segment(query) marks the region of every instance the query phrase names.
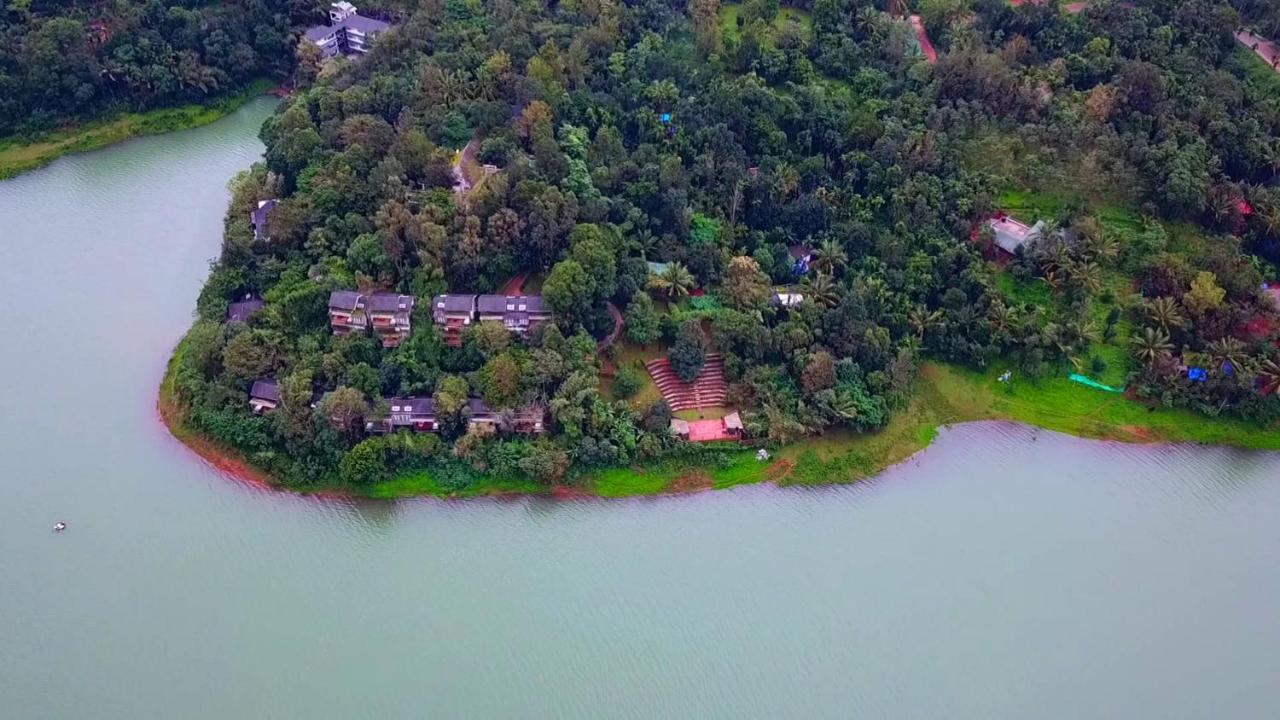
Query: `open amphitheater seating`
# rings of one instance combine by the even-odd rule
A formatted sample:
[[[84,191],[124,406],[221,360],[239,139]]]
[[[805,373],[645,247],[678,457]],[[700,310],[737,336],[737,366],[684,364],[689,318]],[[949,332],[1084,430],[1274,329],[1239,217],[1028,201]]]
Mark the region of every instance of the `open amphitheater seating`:
[[[666,358],[661,358],[648,361],[645,366],[672,411],[678,411],[723,406],[725,400],[726,388],[723,373],[723,359],[717,354],[708,354],[701,370],[693,382],[686,383],[677,377]]]

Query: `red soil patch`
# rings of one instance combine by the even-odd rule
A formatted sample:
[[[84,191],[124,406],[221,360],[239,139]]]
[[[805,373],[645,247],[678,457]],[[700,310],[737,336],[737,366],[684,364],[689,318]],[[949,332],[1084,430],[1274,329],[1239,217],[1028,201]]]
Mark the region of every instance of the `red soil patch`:
[[[196,454],[218,473],[236,481],[263,490],[278,490],[267,474],[254,467],[239,453],[215,442],[188,432],[180,433],[174,429],[181,426],[181,411],[173,404],[162,397],[156,401],[158,418],[172,436]]]
[[[775,483],[779,482],[789,476],[795,467],[795,461],[788,459],[778,459],[768,466],[765,470],[765,478],[767,482]]]
[[[664,492],[669,493],[689,493],[712,489],[713,481],[711,477],[705,473],[699,472],[692,472],[678,477],[672,482]]]
[[[1148,443],[1159,442],[1162,438],[1151,429],[1133,425],[1123,425],[1119,428],[1138,442]]]
[[[937,53],[928,36],[920,15],[913,15],[909,17],[909,21],[915,33],[923,55],[929,64],[936,64],[937,60]]]

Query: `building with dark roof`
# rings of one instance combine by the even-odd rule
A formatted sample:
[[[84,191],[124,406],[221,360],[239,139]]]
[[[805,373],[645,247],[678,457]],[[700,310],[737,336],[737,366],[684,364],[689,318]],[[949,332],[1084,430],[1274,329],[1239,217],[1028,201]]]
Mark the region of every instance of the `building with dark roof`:
[[[388,415],[366,420],[366,428],[368,432],[381,434],[403,429],[419,432],[437,432],[438,426],[433,400],[429,397],[394,397],[386,399],[389,409]]]
[[[269,218],[272,212],[280,202],[275,199],[262,200],[258,202],[256,208],[250,212],[250,222],[254,232],[254,239],[258,241],[264,241],[269,240],[268,225]]]
[[[354,331],[364,332],[368,325],[368,319],[365,311],[364,296],[358,292],[338,290],[331,293],[328,305],[328,310],[331,327],[335,334],[344,335]]]
[[[466,406],[463,410],[463,414],[466,419],[469,429],[483,425],[495,426],[498,422],[498,414],[491,409],[483,399],[479,398],[469,398]]]
[[[359,15],[356,6],[344,1],[332,3],[329,13],[331,23],[327,26],[314,26],[304,33],[304,38],[319,47],[324,58],[332,57],[339,54],[356,55],[367,53],[375,37],[391,27],[389,23]]]
[[[432,314],[434,323],[442,328],[445,343],[452,347],[460,347],[462,343],[462,331],[474,320],[476,309],[476,296],[470,295],[445,294],[435,296],[432,301]]]
[[[411,331],[411,315],[417,300],[413,296],[390,293],[376,293],[365,297],[365,310],[369,321],[384,347],[396,347],[408,337]]]
[[[522,334],[538,324],[550,320],[553,316],[545,306],[541,295],[519,296],[491,295],[479,295],[476,300],[476,308],[479,321],[501,322],[509,331]]]
[[[227,322],[247,322],[250,318],[264,307],[264,301],[260,299],[247,296],[244,300],[233,302],[228,305],[227,318]]]
[[[254,381],[249,394],[249,405],[255,414],[261,414],[275,409],[279,405],[280,399],[277,382],[274,378],[265,378]]]

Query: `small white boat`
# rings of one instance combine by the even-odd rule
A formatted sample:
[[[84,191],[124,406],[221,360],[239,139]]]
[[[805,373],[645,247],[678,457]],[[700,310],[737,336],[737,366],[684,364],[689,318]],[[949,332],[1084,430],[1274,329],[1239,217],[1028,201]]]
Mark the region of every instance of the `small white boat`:
[[[57,522],[53,527],[54,532],[62,532],[67,528],[67,524],[64,522]]]

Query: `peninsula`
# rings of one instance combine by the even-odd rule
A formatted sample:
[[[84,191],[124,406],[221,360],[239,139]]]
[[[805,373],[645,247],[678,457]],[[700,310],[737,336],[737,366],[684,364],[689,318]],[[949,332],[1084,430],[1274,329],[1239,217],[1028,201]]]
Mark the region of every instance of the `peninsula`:
[[[586,6],[422,4],[390,24],[353,21],[354,6],[335,3],[328,29],[301,38],[299,88],[264,126],[265,160],[234,180],[222,251],[197,302],[197,320],[174,354],[161,392],[161,412],[179,439],[283,488],[377,496],[558,493],[612,496],[686,491],[752,482],[850,482],[910,457],[946,423],[1002,418],[1092,437],[1132,441],[1195,441],[1280,450],[1280,303],[1279,76],[1235,39],[1242,23],[1265,21],[1210,0],[1152,9],[1100,2],[1062,11],[1050,4],[891,3],[885,9],[839,0],[790,5],[692,0],[686,8],[605,1]]]

